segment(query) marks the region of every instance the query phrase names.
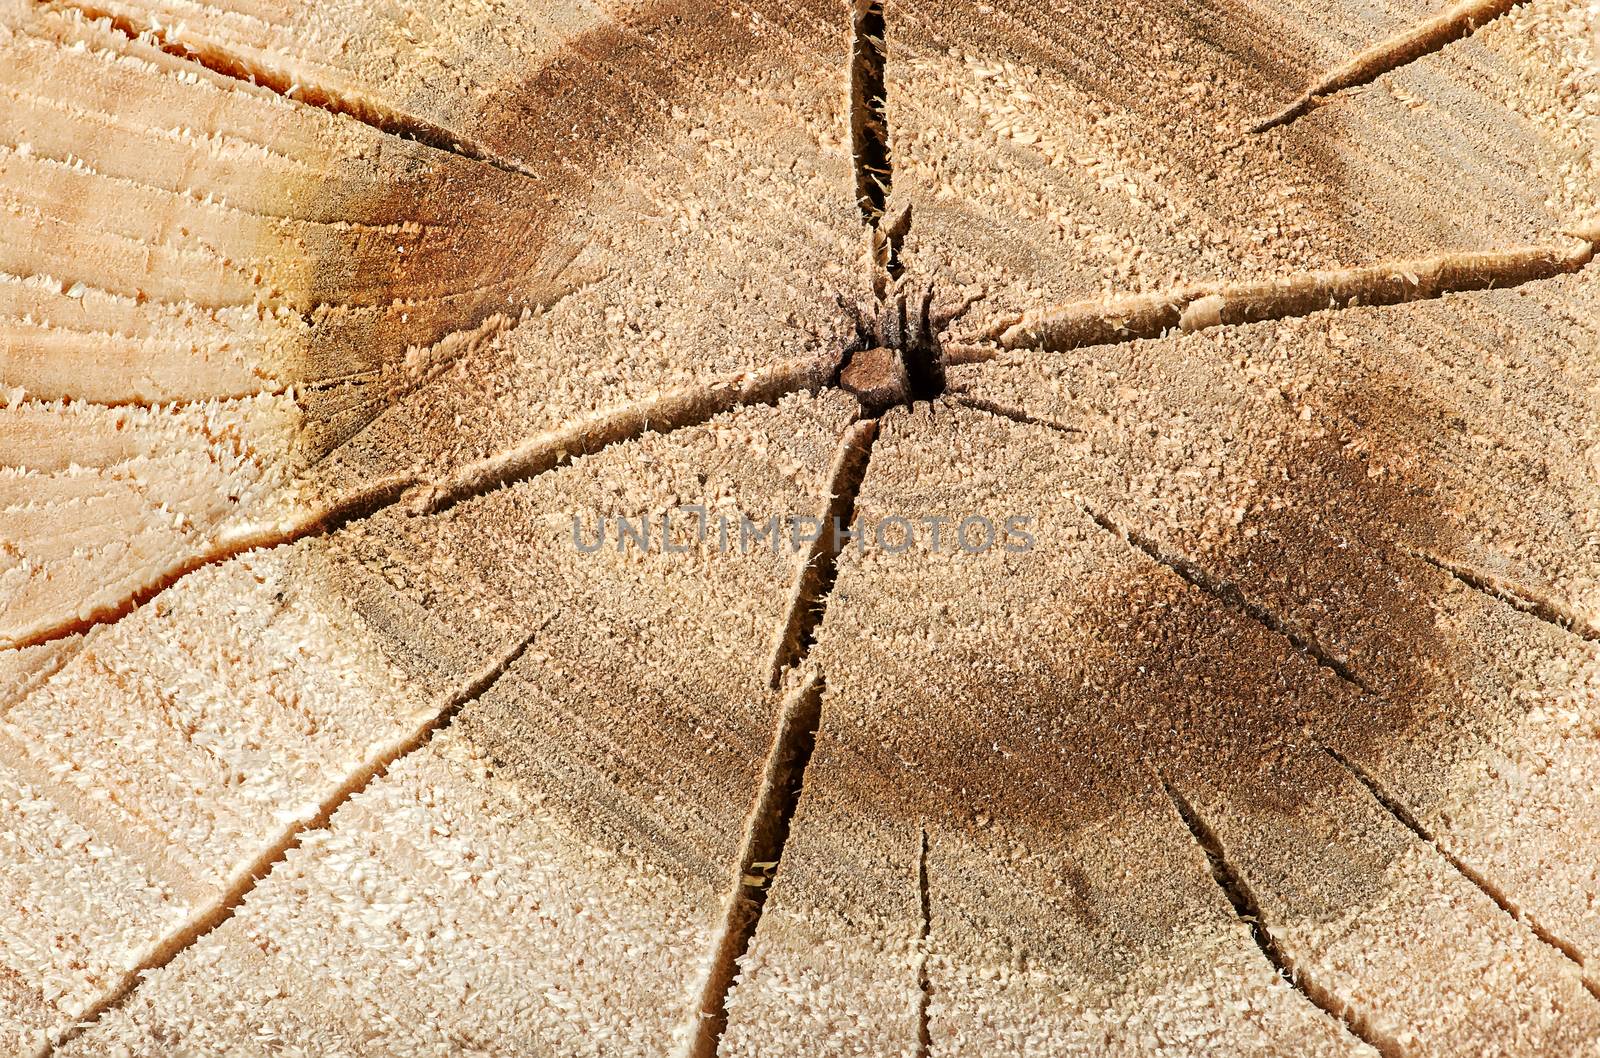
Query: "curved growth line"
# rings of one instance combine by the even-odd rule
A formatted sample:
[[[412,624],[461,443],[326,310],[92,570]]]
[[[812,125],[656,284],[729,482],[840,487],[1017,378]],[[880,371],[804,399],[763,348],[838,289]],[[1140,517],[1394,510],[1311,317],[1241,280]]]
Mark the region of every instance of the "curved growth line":
[[[465,466],[441,479],[428,479],[415,472],[389,476],[289,522],[242,528],[222,535],[208,548],[166,568],[135,589],[67,618],[47,620],[0,637],[0,650],[36,646],[120,621],[154,597],[198,571],[246,554],[286,546],[308,537],[327,535],[402,502],[413,515],[434,514],[471,498],[539,474],[617,443],[700,424],[737,406],[775,403],[787,394],[804,390],[815,392],[831,384],[839,369],[834,357],[786,362],[772,369],[668,391],[660,396],[550,431],[499,454]]]
[[[96,410],[180,411],[212,405],[221,406],[275,398],[287,398],[299,404],[302,394],[319,393],[343,387],[369,386],[379,381],[380,369],[373,368],[337,376],[288,382],[269,381],[268,385],[253,389],[239,389],[202,395],[161,398],[132,397],[108,399],[87,398],[68,394],[49,397],[28,395],[20,403],[24,406],[73,405]]]
[[[1462,0],[1441,14],[1389,38],[1362,52],[1317,80],[1307,91],[1282,110],[1250,127],[1249,133],[1258,134],[1291,122],[1305,113],[1326,97],[1345,89],[1368,83],[1385,73],[1410,63],[1472,33],[1481,25],[1508,12],[1526,0]]]
[[[1255,322],[1307,316],[1315,312],[1366,305],[1390,305],[1437,299],[1450,293],[1512,287],[1581,270],[1595,257],[1597,232],[1587,231],[1574,236],[1582,241],[1568,246],[1537,245],[1498,250],[1450,253],[1427,258],[1394,260],[1361,267],[1293,273],[1268,281],[1196,285],[1163,292],[1076,303],[994,328],[993,336],[1004,349],[1032,348],[1056,351],[1160,337],[1173,330],[1190,331]]]

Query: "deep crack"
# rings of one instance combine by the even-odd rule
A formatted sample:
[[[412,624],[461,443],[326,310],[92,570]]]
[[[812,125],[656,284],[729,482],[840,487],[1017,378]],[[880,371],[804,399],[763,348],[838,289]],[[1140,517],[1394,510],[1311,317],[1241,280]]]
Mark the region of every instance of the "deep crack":
[[[850,125],[857,205],[866,223],[876,229],[884,213],[892,181],[892,172],[886,110],[886,25],[883,0],[854,0],[850,78]]]
[[[814,644],[837,574],[837,565],[855,515],[856,501],[881,424],[873,417],[852,423],[843,434],[830,473],[828,484],[829,493],[822,512],[818,533],[797,573],[785,621],[779,631],[769,672],[770,686],[779,688],[786,673],[803,662]]]
[[[376,101],[301,80],[299,75],[279,70],[197,38],[181,38],[182,22],[170,28],[151,20],[140,20],[129,14],[74,0],[41,0],[42,8],[59,13],[72,12],[92,21],[105,21],[120,35],[132,41],[144,41],[169,56],[191,62],[215,74],[247,84],[258,86],[288,100],[355,120],[379,132],[526,178],[542,182],[542,177],[519,162],[489,150],[458,133],[411,114],[403,113]]]
[[[932,994],[932,986],[929,971],[931,924],[931,894],[928,870],[929,837],[925,824],[920,830],[920,841],[917,868],[917,879],[920,927],[917,943],[917,979],[918,985],[917,1008],[917,1058],[929,1058],[932,1051],[932,1042],[929,1010]]]
[[[1387,813],[1422,841],[1430,846],[1464,878],[1486,896],[1504,913],[1527,928],[1540,940],[1584,971],[1587,960],[1577,946],[1559,937],[1514,902],[1503,888],[1494,884],[1484,875],[1451,852],[1420,819],[1362,768],[1330,746],[1324,751],[1361,784]],[[1600,984],[1583,972],[1579,980],[1591,994],[1600,1000]]]
[[[1401,32],[1360,53],[1344,64],[1325,74],[1288,106],[1250,128],[1251,133],[1258,134],[1291,122],[1337,92],[1369,83],[1381,75],[1411,63],[1473,33],[1479,26],[1508,12],[1526,0],[1462,0],[1439,15]]]
[[[1353,1036],[1372,1047],[1384,1058],[1400,1058],[1405,1052],[1398,1041],[1376,1029],[1352,1006],[1306,975],[1281,945],[1264,920],[1259,901],[1247,880],[1229,860],[1220,839],[1184,796],[1161,776],[1161,785],[1182,822],[1206,858],[1212,877],[1231,905],[1238,919],[1246,925],[1257,947],[1283,980],[1319,1009],[1342,1024]]]
[[[218,536],[210,546],[157,572],[131,591],[72,616],[47,620],[0,638],[0,650],[25,648],[62,639],[125,619],[152,598],[195,573],[246,554],[276,549],[310,537],[325,536],[402,503],[415,515],[436,514],[465,501],[570,463],[574,459],[652,433],[665,433],[705,423],[714,416],[740,406],[774,404],[792,392],[823,390],[838,376],[836,357],[788,361],[769,369],[671,390],[660,396],[538,434],[523,443],[437,478],[426,478],[414,471],[387,476],[281,523],[236,528]]]
[[[404,501],[418,514],[434,513],[623,441],[698,424],[737,406],[774,403],[788,393],[837,385],[856,396],[864,416],[846,430],[832,468],[822,530],[798,573],[791,606],[774,652],[770,679],[775,688],[809,656],[837,575],[837,563],[885,411],[944,394],[950,353],[941,345],[931,283],[907,299],[900,253],[912,219],[909,206],[893,217],[886,214],[893,176],[886,103],[886,23],[883,0],[854,0],[850,119],[857,208],[872,231],[875,308],[856,314],[856,336],[837,357],[682,390],[546,433],[436,480],[409,474],[388,478],[291,525],[249,532],[164,572],[117,604],[10,640],[13,648],[47,642],[119,620],[193,571],[251,552],[330,532]],[[1582,252],[1544,246],[1296,275],[1283,282],[1214,285],[1076,306],[1014,326],[997,336],[1006,348],[1069,349],[1362,304],[1392,304],[1544,278],[1582,268],[1594,253],[1593,238]],[[823,680],[814,670],[784,702],[741,848],[734,885],[698,1005],[688,1053],[696,1058],[714,1056],[727,1025],[729,993],[754,936],[787,841],[822,718]],[[421,119],[329,89],[295,84],[287,75],[160,27],[66,0],[47,0],[45,7],[109,21],[115,31],[212,71],[447,153],[536,179],[530,170]],[[165,965],[233,915],[247,895],[311,829],[326,827],[334,811],[402,757],[420,748],[463,707],[487,691],[527,648],[530,634],[455,692],[417,733],[384,749],[343,783],[315,817],[268,848],[218,904],[165,942],[57,1042],[73,1038],[132,994],[142,972]],[[1262,919],[1258,900],[1211,828],[1164,778],[1161,785],[1210,866],[1212,876],[1263,954],[1288,984],[1385,1056],[1399,1054],[1399,1046],[1326,990],[1304,979]],[[1321,79],[1293,107],[1258,126],[1256,132],[1291,120],[1327,94],[1364,82],[1462,36],[1521,0],[1467,0],[1433,20],[1366,52]],[[1092,519],[1196,587],[1267,628],[1362,692],[1373,693],[1346,665],[1247,597],[1241,589],[1091,510]],[[921,828],[916,876],[920,924],[916,947],[918,1054],[929,1054],[929,838]],[[1335,754],[1394,816],[1434,847],[1510,914],[1581,965],[1577,950],[1542,931],[1457,860],[1371,781]],[[1476,588],[1576,631],[1569,615],[1554,612],[1430,560]],[[959,402],[991,414],[1067,432],[1075,429],[975,398]],[[987,359],[992,349],[962,346],[961,362]]]
[[[742,959],[757,931],[771,883],[775,879],[804,784],[805,775],[821,723],[825,684],[821,675],[813,671],[784,702],[759,790],[748,820],[733,887],[698,1002],[686,1050],[687,1058],[715,1058],[728,1021],[727,1003]]]
[[[1595,232],[1583,232],[1580,243],[1566,246],[1538,245],[1491,251],[1450,253],[1428,258],[1387,261],[1359,267],[1294,273],[1263,281],[1197,285],[1160,292],[1082,302],[998,324],[989,333],[1002,348],[1058,351],[1162,337],[1174,331],[1188,332],[1255,322],[1307,316],[1316,312],[1366,305],[1390,305],[1437,299],[1452,293],[1512,287],[1582,270],[1593,258],[1596,247]]]

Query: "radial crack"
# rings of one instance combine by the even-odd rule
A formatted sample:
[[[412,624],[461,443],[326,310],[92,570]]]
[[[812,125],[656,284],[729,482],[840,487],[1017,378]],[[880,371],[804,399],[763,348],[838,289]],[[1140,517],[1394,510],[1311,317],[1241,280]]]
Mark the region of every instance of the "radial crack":
[[[741,960],[756,933],[771,882],[775,878],[804,784],[804,778],[820,726],[825,685],[820,674],[813,672],[784,702],[760,787],[748,819],[734,881],[683,1053],[688,1058],[714,1058],[728,1019],[727,1002]]]
[[[438,707],[414,731],[381,747],[321,802],[316,813],[308,819],[289,825],[273,843],[246,865],[212,903],[196,912],[184,925],[163,940],[69,1026],[37,1051],[37,1058],[46,1058],[62,1045],[78,1037],[110,1011],[124,1004],[139,986],[142,975],[163,968],[234,916],[246,898],[312,832],[326,829],[336,811],[381,776],[396,762],[427,745],[438,731],[449,725],[464,707],[484,695],[522,655],[549,618],[532,632],[518,638],[460,685],[441,698]]]
[[[1004,349],[1032,348],[1055,351],[1160,337],[1175,329],[1187,332],[1215,327],[1305,316],[1320,311],[1366,305],[1389,305],[1436,299],[1450,293],[1516,286],[1582,270],[1595,255],[1595,240],[1586,237],[1582,243],[1567,246],[1541,245],[1491,251],[1450,253],[1429,258],[1390,261],[1361,267],[1296,273],[1266,281],[1192,286],[1154,294],[1133,295],[1070,305],[997,327],[992,335]]]
[[[1450,851],[1405,805],[1392,795],[1362,768],[1331,747],[1324,747],[1326,753],[1363,785],[1384,810],[1422,841],[1432,847],[1463,877],[1483,893],[1502,911],[1514,920],[1527,927],[1538,939],[1558,952],[1582,970],[1586,969],[1586,958],[1575,945],[1557,936],[1514,902],[1504,890]],[[1584,973],[1579,980],[1591,994],[1600,1000],[1600,984]]]
[[[289,521],[268,526],[246,526],[220,535],[209,547],[170,566],[128,593],[66,618],[48,620],[0,638],[0,650],[35,646],[122,620],[157,595],[199,571],[248,553],[283,547],[309,537],[326,535],[403,502],[411,514],[434,514],[466,500],[562,466],[575,458],[652,433],[665,433],[697,425],[738,406],[775,403],[785,395],[807,389],[815,392],[832,383],[839,367],[835,357],[791,361],[771,369],[672,390],[659,396],[544,433],[503,452],[464,466],[442,479],[428,479],[415,472],[391,475]]]
[[[151,599],[195,573],[246,554],[283,547],[310,536],[325,535],[399,502],[416,481],[408,474],[386,478],[283,522],[265,526],[246,526],[219,535],[210,546],[160,570],[142,584],[116,598],[88,605],[72,616],[44,620],[0,638],[0,650],[22,649],[63,639],[103,626],[113,625],[133,613]]]
[[[797,574],[787,615],[778,633],[769,673],[770,685],[779,688],[786,672],[803,661],[814,641],[837,575],[837,561],[846,541],[847,531],[854,518],[856,501],[879,429],[878,418],[852,422],[842,437],[830,471],[829,492],[815,537]]]
[[[1187,583],[1220,601],[1230,609],[1252,620],[1288,643],[1319,666],[1328,670],[1345,683],[1366,695],[1378,697],[1377,693],[1343,661],[1329,652],[1314,638],[1298,633],[1271,611],[1249,599],[1239,586],[1230,581],[1216,577],[1184,557],[1166,553],[1153,541],[1129,527],[1118,524],[1105,514],[1080,503],[1087,515],[1099,526],[1172,571]]]
[[[839,365],[835,358],[793,360],[768,370],[746,374],[705,385],[682,387],[625,408],[535,437],[522,444],[462,468],[448,478],[419,487],[408,500],[413,513],[432,514],[512,483],[546,472],[573,459],[649,433],[665,433],[702,424],[717,415],[741,406],[775,404],[786,395],[803,390],[818,391],[835,382]]]
[[[962,394],[952,396],[953,400],[957,403],[981,412],[1022,424],[1042,427],[1066,434],[1083,435],[1085,430],[1053,420],[1039,417],[1020,409],[996,403],[985,399]]]
[[[985,363],[995,359],[1002,351],[994,345],[978,344],[947,343],[944,347],[946,363],[952,366]]]
[[[1600,642],[1600,627],[1580,614],[1568,602],[1523,588],[1511,586],[1502,579],[1426,552],[1406,548],[1407,554],[1440,570],[1472,589],[1589,642]]]
[[[1243,875],[1230,863],[1220,839],[1182,794],[1163,777],[1157,777],[1178,815],[1207,860],[1212,877],[1231,905],[1236,915],[1248,928],[1257,947],[1282,978],[1312,1004],[1342,1024],[1353,1036],[1372,1047],[1384,1058],[1398,1058],[1406,1052],[1397,1040],[1377,1029],[1356,1009],[1301,971],[1292,956],[1284,950],[1264,920],[1259,901]]]
[[[892,173],[886,112],[886,58],[884,0],[855,0],[853,13],[850,82],[850,126],[858,208],[867,224],[875,229],[883,216],[892,180]]]
[[[1249,132],[1258,134],[1293,121],[1334,93],[1371,82],[1383,74],[1413,62],[1473,33],[1479,26],[1508,12],[1526,0],[1461,0],[1434,18],[1424,21],[1361,52],[1348,62],[1323,75],[1303,94],[1285,108],[1251,127]]]
[[[300,75],[273,68],[249,57],[233,54],[213,42],[182,36],[183,25],[166,26],[138,17],[126,9],[68,0],[42,0],[41,8],[58,13],[75,13],[89,20],[106,22],[118,33],[131,40],[146,42],[169,56],[192,62],[218,75],[261,87],[288,100],[355,120],[379,132],[416,143],[534,181],[543,179],[538,173],[516,161],[492,151],[449,129],[349,92],[302,81]]]

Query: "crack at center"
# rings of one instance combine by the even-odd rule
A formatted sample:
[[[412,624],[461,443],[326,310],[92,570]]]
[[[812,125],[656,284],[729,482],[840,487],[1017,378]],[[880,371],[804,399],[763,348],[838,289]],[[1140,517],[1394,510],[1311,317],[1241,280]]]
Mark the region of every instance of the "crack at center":
[[[870,310],[851,309],[856,319],[856,334],[846,351],[837,383],[859,400],[864,415],[875,416],[892,407],[937,398],[946,389],[945,354],[939,334],[955,315],[933,310],[934,286],[931,281],[910,297],[899,285]]]

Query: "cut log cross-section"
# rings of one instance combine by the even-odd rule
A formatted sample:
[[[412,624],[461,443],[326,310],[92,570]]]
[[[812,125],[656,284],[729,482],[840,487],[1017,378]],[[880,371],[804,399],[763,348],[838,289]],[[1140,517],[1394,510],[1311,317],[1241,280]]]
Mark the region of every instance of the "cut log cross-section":
[[[1600,1056],[1600,232],[1600,70],[1594,8],[1581,0],[1050,5],[902,0],[239,4],[231,0],[0,0],[0,1053],[23,1055],[1142,1055]]]

